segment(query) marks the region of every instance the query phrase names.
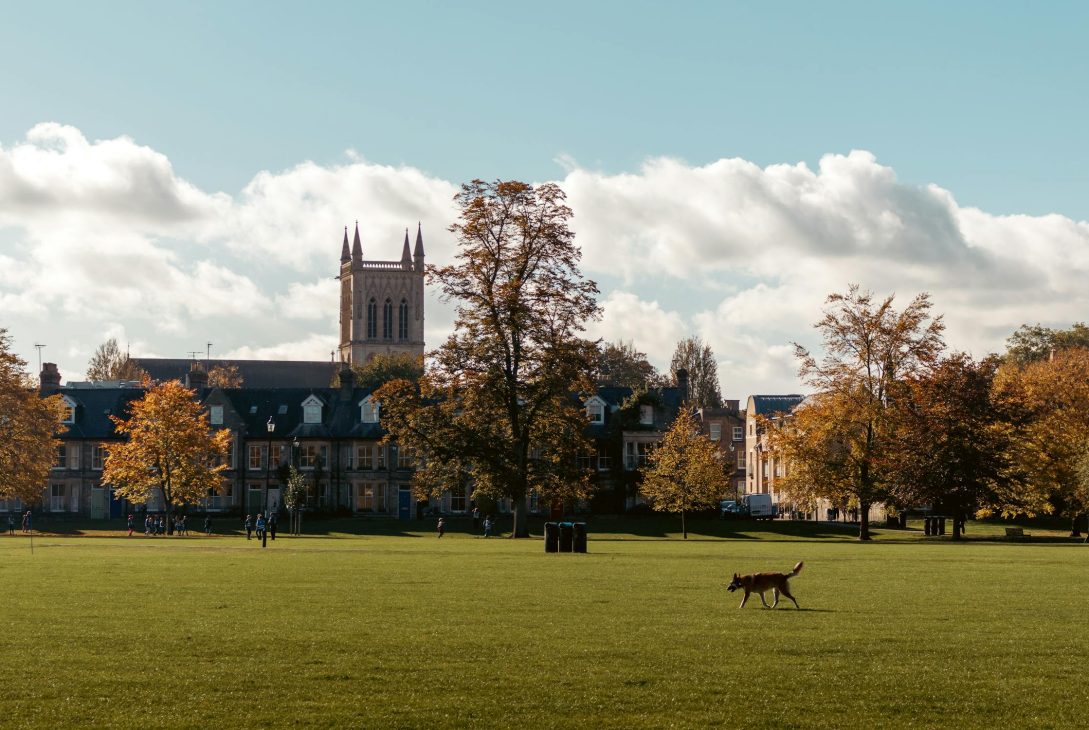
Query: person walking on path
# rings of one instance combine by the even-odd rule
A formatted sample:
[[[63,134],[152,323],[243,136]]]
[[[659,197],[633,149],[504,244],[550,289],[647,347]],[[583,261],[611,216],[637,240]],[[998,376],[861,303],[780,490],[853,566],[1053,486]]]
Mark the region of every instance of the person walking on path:
[[[247,514],[244,523],[245,531],[246,529],[247,540],[251,539],[253,528],[253,520],[252,515]]]
[[[256,520],[256,536],[258,540],[264,540],[264,534],[266,527],[266,521],[263,513],[258,513]]]
[[[438,538],[443,538],[445,531],[445,522],[444,518],[440,517],[437,524],[437,528]]]
[[[15,533],[15,526],[14,517],[10,511],[7,515],[7,523],[8,533],[14,535]]]
[[[128,536],[130,537],[133,535],[135,522],[134,521],[134,515],[130,513],[127,518],[127,524]]]
[[[204,523],[204,531],[206,535],[212,535],[212,520],[210,514],[207,514]]]
[[[483,537],[486,538],[490,537],[493,526],[492,520],[490,515],[485,518],[483,525],[484,531]]]
[[[480,527],[480,511],[478,507],[474,507],[472,512],[473,522],[473,529],[475,533]]]
[[[277,515],[274,510],[269,517],[268,522],[269,536],[274,542],[276,538],[277,522]]]
[[[22,533],[29,533],[31,530],[32,515],[29,509],[24,515],[22,521]]]

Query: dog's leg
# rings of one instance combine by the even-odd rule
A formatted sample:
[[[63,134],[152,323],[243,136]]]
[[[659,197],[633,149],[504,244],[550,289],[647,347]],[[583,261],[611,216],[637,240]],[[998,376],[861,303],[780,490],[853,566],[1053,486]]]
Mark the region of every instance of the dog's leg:
[[[747,589],[744,594],[743,599],[740,605],[739,604],[739,609],[743,609],[749,597],[750,593]]]
[[[789,586],[785,584],[782,590],[782,594],[793,602],[798,610],[800,607],[796,600],[793,596],[789,591]]]
[[[769,608],[769,606],[765,599],[765,596],[763,591],[762,590],[759,594],[763,607],[768,608]]]
[[[778,604],[779,600],[779,594],[780,592],[778,588],[772,588],[773,598],[773,602],[771,608],[776,608]]]

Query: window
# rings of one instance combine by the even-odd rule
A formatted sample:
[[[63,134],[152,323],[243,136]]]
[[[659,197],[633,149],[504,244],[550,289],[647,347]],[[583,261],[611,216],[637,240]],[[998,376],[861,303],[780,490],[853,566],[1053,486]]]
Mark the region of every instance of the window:
[[[209,410],[211,425],[223,425],[223,405],[212,405]]]
[[[649,425],[653,424],[654,410],[652,405],[642,405],[640,408],[640,424],[645,425]]]
[[[598,471],[605,471],[609,469],[611,465],[611,460],[605,448],[599,446],[597,450],[597,467]]]
[[[280,465],[286,463],[286,454],[284,445],[275,444],[272,445],[271,458],[271,464],[276,465]]]
[[[450,512],[461,513],[466,512],[466,495],[464,489],[456,489],[451,491],[450,496]]]
[[[627,442],[627,454],[626,465],[628,470],[633,470],[646,465],[650,448],[650,444],[643,442]]]
[[[734,426],[732,429],[732,440],[737,441],[741,441],[744,437],[744,431],[743,427],[739,426]]]
[[[377,306],[375,298],[371,298],[368,303],[367,308],[367,317],[366,334],[367,338],[373,339],[377,337]]]
[[[372,447],[368,445],[356,447],[356,468],[362,470],[370,470],[374,468],[374,464],[372,452]]]
[[[62,422],[66,424],[73,424],[75,421],[76,402],[66,396],[63,396],[62,399],[64,410]]]
[[[737,468],[740,470],[744,470],[746,467],[746,452],[740,449],[737,453]]]
[[[399,306],[398,319],[398,340],[407,340],[409,336],[409,331],[408,308],[407,300],[402,299]]]
[[[721,437],[721,423],[711,423],[709,428],[710,434],[710,439],[713,441],[719,441]]]
[[[299,449],[300,465],[301,468],[312,469],[316,466],[318,459],[318,446],[315,444],[302,444]]]
[[[380,419],[380,405],[372,396],[368,396],[359,403],[361,409],[360,416],[361,423],[378,423]]]
[[[393,317],[392,304],[391,300],[387,298],[383,305],[383,312],[382,335],[382,339],[392,339],[393,335]]]
[[[53,468],[62,469],[67,468],[67,458],[68,452],[67,445],[62,444],[57,447],[57,452],[56,461]]]
[[[65,510],[65,484],[52,484],[50,495],[50,510],[54,512],[61,512]]]
[[[604,424],[604,404],[596,399],[592,399],[587,402],[586,406],[588,421],[593,424]]]
[[[378,512],[385,512],[387,508],[386,505],[386,488],[384,484],[377,484],[375,487],[375,510]]]
[[[776,478],[783,477],[783,466],[781,457],[774,460],[774,474]]]
[[[769,474],[769,465],[767,459],[763,459],[761,463],[761,474],[764,479],[767,479]]]
[[[374,507],[375,485],[368,483],[356,485],[356,507],[357,511],[373,511]]]
[[[312,395],[302,402],[303,412],[303,422],[306,424],[317,424],[322,422],[322,411],[323,403],[317,396]]]
[[[754,433],[754,424],[750,422],[749,427],[749,434],[751,437]]]
[[[398,448],[398,469],[407,469],[412,468],[414,461],[414,454],[410,448]]]
[[[98,471],[102,470],[104,466],[105,453],[105,447],[101,444],[93,444],[91,447],[91,469]]]
[[[259,470],[262,466],[262,457],[263,447],[259,445],[254,445],[250,444],[248,448],[248,468],[251,470]]]
[[[577,456],[577,464],[579,469],[584,470],[589,470],[593,468],[593,457],[586,454],[581,454]]]
[[[382,470],[386,468],[386,447],[382,445],[377,445],[375,448],[377,454],[376,461],[376,469]]]

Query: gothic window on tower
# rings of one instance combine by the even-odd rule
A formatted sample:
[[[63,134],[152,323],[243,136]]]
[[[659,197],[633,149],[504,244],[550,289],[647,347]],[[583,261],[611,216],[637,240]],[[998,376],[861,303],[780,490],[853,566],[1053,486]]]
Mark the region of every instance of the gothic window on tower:
[[[377,338],[377,306],[375,298],[371,298],[368,303],[367,308],[367,315],[366,336],[369,338]]]
[[[382,335],[383,339],[392,339],[393,335],[393,326],[392,303],[390,299],[387,299],[384,304],[383,309],[383,328]]]
[[[402,299],[399,306],[398,329],[398,340],[408,340],[408,307],[407,300]]]

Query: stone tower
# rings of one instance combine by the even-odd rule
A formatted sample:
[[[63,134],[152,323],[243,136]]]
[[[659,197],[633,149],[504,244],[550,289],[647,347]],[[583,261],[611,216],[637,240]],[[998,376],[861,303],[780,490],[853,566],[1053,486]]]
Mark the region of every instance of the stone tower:
[[[350,249],[346,227],[342,246],[340,278],[341,285],[339,354],[341,361],[352,364],[364,364],[376,354],[404,353],[420,357],[424,354],[424,252],[421,229],[418,225],[414,251],[410,250],[409,234],[407,228],[400,261],[364,260],[357,221],[353,241]]]

